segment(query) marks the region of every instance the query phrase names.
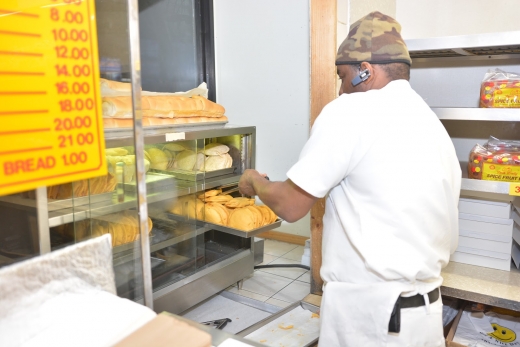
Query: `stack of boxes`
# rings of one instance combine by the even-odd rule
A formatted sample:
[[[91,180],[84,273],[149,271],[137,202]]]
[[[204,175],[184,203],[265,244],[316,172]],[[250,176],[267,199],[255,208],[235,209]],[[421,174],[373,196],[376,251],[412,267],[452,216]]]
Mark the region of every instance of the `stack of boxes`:
[[[519,206],[509,201],[496,201],[461,197],[459,203],[459,241],[457,251],[451,256],[450,261],[510,271],[511,265],[511,257],[518,255],[515,265],[520,259],[520,246],[513,241],[514,237],[520,244],[520,221]]]

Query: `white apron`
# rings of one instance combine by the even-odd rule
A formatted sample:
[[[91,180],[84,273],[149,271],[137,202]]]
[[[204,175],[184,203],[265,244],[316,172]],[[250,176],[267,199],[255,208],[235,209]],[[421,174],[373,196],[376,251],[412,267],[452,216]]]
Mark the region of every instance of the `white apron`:
[[[387,341],[389,320],[397,298],[403,293],[411,290],[411,284],[396,282],[388,282],[364,284],[357,284],[338,282],[328,282],[324,288],[321,310],[321,328],[319,342],[319,347],[385,347]]]

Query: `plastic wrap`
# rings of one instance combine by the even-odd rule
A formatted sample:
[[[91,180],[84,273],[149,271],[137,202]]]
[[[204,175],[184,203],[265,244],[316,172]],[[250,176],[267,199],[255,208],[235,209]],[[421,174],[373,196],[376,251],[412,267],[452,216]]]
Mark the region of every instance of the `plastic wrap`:
[[[520,75],[518,74],[505,72],[499,69],[494,70],[489,70],[485,75],[481,85],[480,96],[480,108],[520,108]]]
[[[520,179],[520,141],[505,141],[492,137],[484,145],[476,144],[470,152],[468,167],[468,178],[497,181],[518,182]]]

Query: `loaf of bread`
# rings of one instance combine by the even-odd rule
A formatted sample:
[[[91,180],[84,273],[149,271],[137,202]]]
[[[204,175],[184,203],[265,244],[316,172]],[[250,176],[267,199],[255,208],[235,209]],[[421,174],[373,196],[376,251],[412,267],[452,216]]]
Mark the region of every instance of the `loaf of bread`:
[[[520,75],[515,73],[509,73],[498,69],[487,71],[481,84],[480,95],[480,101],[479,106],[482,108],[520,108]]]
[[[109,80],[101,78],[100,77],[101,94],[103,95],[105,91],[108,92],[112,91],[125,92],[131,92],[132,88],[132,84],[131,83],[127,83]]]
[[[478,144],[474,146],[470,153],[468,165],[468,178],[499,181],[516,182],[520,181],[520,141],[502,141],[495,138],[491,137],[489,141],[483,145]]]
[[[143,96],[141,99],[141,107],[144,117],[175,118],[204,117],[217,118],[223,116],[225,112],[224,107],[200,96],[185,97],[179,96]],[[119,96],[117,97],[103,97],[102,101],[103,117],[132,118],[132,99],[128,96]]]

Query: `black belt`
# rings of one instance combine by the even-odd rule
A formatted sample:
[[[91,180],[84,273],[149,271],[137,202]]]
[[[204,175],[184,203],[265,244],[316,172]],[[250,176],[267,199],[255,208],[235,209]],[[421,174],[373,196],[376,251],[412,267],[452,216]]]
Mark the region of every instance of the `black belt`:
[[[425,305],[424,296],[420,294],[416,294],[416,295],[409,297],[400,297],[400,308],[402,309],[407,308],[411,308],[423,306]],[[433,303],[438,300],[439,296],[439,289],[437,288],[427,294],[429,298],[429,303]]]
[[[424,298],[424,296],[420,294],[415,295],[410,297],[399,297],[396,302],[393,309],[390,319],[389,324],[389,332],[400,333],[400,317],[401,309],[418,307],[426,305]],[[429,302],[433,303],[439,299],[440,293],[439,288],[437,288],[432,291],[428,293]]]

